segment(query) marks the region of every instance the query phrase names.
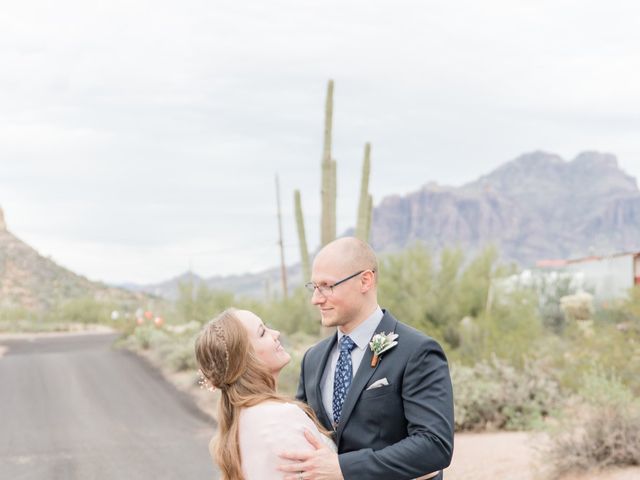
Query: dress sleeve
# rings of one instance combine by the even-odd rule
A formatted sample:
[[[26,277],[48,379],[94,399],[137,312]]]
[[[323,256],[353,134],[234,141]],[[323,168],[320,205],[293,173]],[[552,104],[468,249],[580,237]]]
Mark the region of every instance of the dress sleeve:
[[[308,429],[320,439],[323,437],[309,417],[296,405],[290,403],[264,402],[256,406],[243,409],[241,413],[239,427],[239,439],[242,467],[245,480],[283,480],[284,472],[277,470],[278,465],[287,463],[277,455],[284,450],[312,450],[312,446],[308,442],[304,436],[304,429]]]

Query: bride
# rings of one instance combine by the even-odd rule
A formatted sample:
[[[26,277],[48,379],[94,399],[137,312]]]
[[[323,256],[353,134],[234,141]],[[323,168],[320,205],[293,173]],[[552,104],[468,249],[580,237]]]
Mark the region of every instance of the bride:
[[[292,359],[279,342],[280,333],[267,327],[258,316],[251,312],[232,308],[223,312],[203,327],[195,342],[196,360],[207,383],[221,391],[218,418],[218,432],[210,444],[210,453],[222,472],[222,480],[282,480],[285,474],[277,468],[284,462],[277,454],[284,450],[312,450],[324,446],[335,452],[336,448],[330,437],[330,433],[322,427],[312,409],[305,404],[276,393],[278,373]],[[305,438],[305,429],[314,441],[314,446]],[[421,478],[431,478],[435,473]]]
[[[267,327],[258,316],[249,311],[228,309],[204,326],[194,344],[197,362],[204,377],[213,386],[221,391],[218,418],[218,433],[210,445],[210,452],[220,469],[225,480],[282,480],[284,473],[277,470],[277,466],[283,463],[276,453],[283,449],[314,449],[304,438],[304,430],[308,429],[321,441],[335,450],[335,446],[317,420],[312,410],[305,404],[295,401],[277,393],[276,386],[278,374],[291,358],[279,342],[280,333]]]

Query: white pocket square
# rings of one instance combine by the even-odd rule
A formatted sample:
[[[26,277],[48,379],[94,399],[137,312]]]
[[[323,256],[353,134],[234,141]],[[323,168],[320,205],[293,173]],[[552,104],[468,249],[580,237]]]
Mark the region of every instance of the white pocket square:
[[[377,388],[378,388],[389,385],[389,384],[386,377],[381,379],[380,379],[372,383],[366,390],[371,390]]]

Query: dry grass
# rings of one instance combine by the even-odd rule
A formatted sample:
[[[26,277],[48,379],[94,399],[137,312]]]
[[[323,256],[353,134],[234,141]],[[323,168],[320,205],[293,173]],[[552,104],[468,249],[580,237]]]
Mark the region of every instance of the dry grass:
[[[552,438],[546,451],[556,476],[565,475],[571,472],[582,472],[605,469],[611,467],[640,466],[640,410],[633,404],[604,405],[587,407],[581,414],[575,416],[572,422],[563,422],[561,426],[562,430],[556,431]]]

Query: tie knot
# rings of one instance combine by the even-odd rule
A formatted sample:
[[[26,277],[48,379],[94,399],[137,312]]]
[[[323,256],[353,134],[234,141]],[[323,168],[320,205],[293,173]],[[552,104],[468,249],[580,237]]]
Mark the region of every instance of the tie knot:
[[[350,353],[356,345],[354,341],[348,336],[347,337],[346,335],[341,338],[340,343],[340,351]]]

